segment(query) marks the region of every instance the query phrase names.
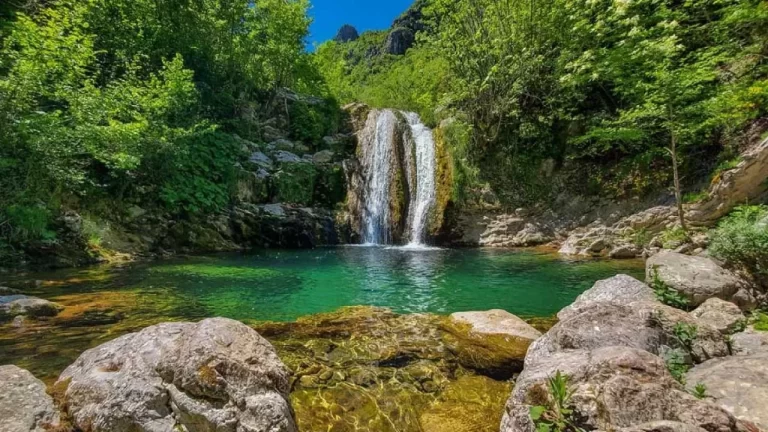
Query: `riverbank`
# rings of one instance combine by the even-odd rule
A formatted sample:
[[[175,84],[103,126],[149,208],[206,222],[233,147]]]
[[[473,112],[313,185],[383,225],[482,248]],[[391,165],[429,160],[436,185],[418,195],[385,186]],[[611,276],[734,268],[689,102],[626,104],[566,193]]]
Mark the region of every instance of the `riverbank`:
[[[184,384],[164,383],[171,398],[181,388],[191,400],[161,416],[164,422],[178,423],[194,412],[218,425],[196,385],[224,390],[223,402],[244,398],[224,384],[240,359],[253,355],[246,340],[220,346],[211,341],[248,338],[276,355],[269,364],[283,383],[238,391],[276,392],[293,409],[272,408],[286,431],[325,428],[341,431],[499,431],[529,430],[540,419],[529,419],[531,388],[541,387],[540,398],[532,403],[548,407],[546,379],[558,370],[568,375],[574,396],[567,402],[575,411],[569,420],[583,428],[606,427],[657,430],[647,422],[664,421],[675,427],[718,425],[714,430],[747,430],[762,421],[752,399],[738,403],[736,412],[729,403],[731,384],[712,379],[702,370],[749,367],[759,377],[760,358],[768,347],[768,336],[749,327],[750,320],[737,306],[714,297],[729,298],[735,284],[747,288],[746,282],[722,269],[704,274],[690,289],[680,277],[692,265],[684,260],[665,260],[676,264],[647,271],[654,288],[624,274],[600,281],[559,312],[556,319],[518,318],[505,311],[447,314],[398,314],[376,307],[354,307],[300,318],[294,321],[261,323],[247,320],[249,328],[230,320],[205,320],[198,324],[179,324],[181,333],[167,333],[155,324],[211,313],[197,305],[159,296],[160,291],[120,292],[112,280],[94,272],[91,277],[113,287],[113,292],[93,288],[58,297],[69,302],[58,317],[2,326],[0,342],[11,363],[32,369],[38,378],[44,378],[59,407],[67,407],[60,418],[79,425],[89,422],[95,429],[114,431],[112,420],[134,424],[141,430],[150,430],[140,410],[122,414],[84,396],[98,387],[110,398],[123,398],[121,377],[151,379],[152,370],[136,369],[141,358],[173,361],[174,345],[193,353],[218,347],[215,365],[193,356],[188,361],[195,371]],[[657,279],[686,299],[690,308],[703,304],[690,314],[660,303]],[[689,394],[678,381],[693,364],[690,376],[707,382],[704,402]],[[180,271],[196,277],[202,289],[217,297],[222,294],[199,278],[201,271],[215,278],[224,274],[189,264]],[[70,278],[57,287],[52,281],[40,286],[65,291],[78,281]],[[648,378],[651,384],[629,398],[623,394]],[[254,274],[229,268],[228,278],[248,278]],[[527,272],[519,260],[505,263],[518,274]],[[759,395],[768,385],[755,377],[750,383]],[[266,369],[248,365],[255,380]],[[198,336],[190,339],[171,336],[189,331]],[[231,417],[242,423],[246,414],[233,412]],[[250,304],[246,298],[237,295],[237,304]],[[711,297],[699,297],[703,285]],[[606,408],[596,413],[590,410],[597,404]],[[596,400],[592,387],[603,388]],[[262,283],[267,275],[255,268]],[[101,354],[84,350],[98,346]],[[161,349],[154,338],[166,340]],[[104,378],[113,384],[101,388]],[[592,376],[590,367],[603,372]],[[688,391],[700,383],[690,381]]]

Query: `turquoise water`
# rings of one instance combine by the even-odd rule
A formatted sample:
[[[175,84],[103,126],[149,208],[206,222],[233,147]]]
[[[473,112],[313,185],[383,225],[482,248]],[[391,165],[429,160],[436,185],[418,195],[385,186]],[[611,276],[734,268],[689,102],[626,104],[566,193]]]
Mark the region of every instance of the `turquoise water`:
[[[22,328],[15,328],[9,323],[0,323],[0,364],[17,364],[50,383],[85,350],[119,336],[164,321],[196,320],[219,315],[251,323],[257,321],[291,321],[306,315],[334,311],[344,306],[366,305],[388,307],[399,313],[445,313],[500,308],[524,317],[546,317],[554,314],[598,280],[620,273],[643,277],[643,263],[639,261],[573,260],[546,253],[475,249],[413,250],[354,247],[322,249],[293,251],[266,251],[249,255],[236,254],[181,258],[150,263],[10,275],[0,275],[0,285],[8,285],[25,293],[55,301],[65,307],[58,317],[41,321],[26,321]]]
[[[224,255],[179,259],[148,264],[106,269],[93,280],[68,272],[38,275],[46,280],[75,280],[79,282],[50,289],[43,287],[34,291],[44,297],[104,290],[141,290],[142,296],[173,295],[171,305],[166,300],[162,313],[167,315],[169,306],[180,305],[172,314],[191,319],[212,316],[221,316],[242,320],[266,320],[289,321],[304,315],[333,311],[343,306],[358,305],[385,306],[401,313],[425,312],[443,314],[459,311],[499,308],[523,316],[546,316],[553,315],[596,281],[620,273],[642,277],[643,267],[640,261],[573,260],[546,253],[472,249],[413,250],[358,247],[341,247],[323,249],[291,251],[269,251],[248,255]]]

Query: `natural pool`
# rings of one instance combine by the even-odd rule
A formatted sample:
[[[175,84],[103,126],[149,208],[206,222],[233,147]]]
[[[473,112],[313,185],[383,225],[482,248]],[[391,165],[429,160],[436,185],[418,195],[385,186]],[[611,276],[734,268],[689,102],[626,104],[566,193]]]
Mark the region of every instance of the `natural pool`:
[[[196,320],[219,315],[249,323],[274,344],[282,360],[294,373],[292,400],[302,430],[354,431],[464,430],[497,430],[499,416],[512,384],[463,368],[452,355],[439,316],[458,311],[500,309],[528,318],[552,316],[598,280],[622,273],[643,277],[643,262],[564,258],[547,252],[471,249],[412,250],[392,248],[342,247],[310,250],[280,251],[178,258],[158,262],[23,274],[0,274],[0,283],[66,306],[59,316],[44,322],[27,321],[22,328],[0,324],[0,364],[17,364],[51,384],[62,370],[87,349],[121,335],[163,321]],[[387,307],[398,314],[429,313],[425,315],[398,315],[371,308],[354,308],[336,312],[339,308],[358,305]]]

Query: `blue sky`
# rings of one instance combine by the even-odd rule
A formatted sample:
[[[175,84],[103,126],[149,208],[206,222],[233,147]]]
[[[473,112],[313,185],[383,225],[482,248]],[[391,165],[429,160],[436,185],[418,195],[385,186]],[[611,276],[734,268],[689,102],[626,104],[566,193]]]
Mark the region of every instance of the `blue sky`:
[[[310,30],[311,33],[308,40],[311,48],[313,43],[321,43],[333,38],[342,24],[351,24],[361,33],[367,30],[378,30],[388,28],[396,18],[412,4],[414,0],[311,0],[312,5],[310,13],[314,20]]]

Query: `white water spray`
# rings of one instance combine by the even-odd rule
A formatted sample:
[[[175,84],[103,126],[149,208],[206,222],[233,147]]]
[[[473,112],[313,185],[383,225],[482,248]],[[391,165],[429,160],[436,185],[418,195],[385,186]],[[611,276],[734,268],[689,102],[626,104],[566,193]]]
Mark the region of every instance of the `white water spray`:
[[[429,217],[436,201],[435,179],[436,175],[435,146],[432,130],[426,127],[421,121],[418,115],[414,113],[404,113],[410,127],[414,143],[416,160],[415,167],[416,180],[415,195],[411,197],[409,216],[410,236],[410,246],[419,246],[424,244]]]
[[[395,113],[389,110],[374,112],[368,117],[365,128],[362,132],[361,139],[362,143],[361,150],[362,156],[361,161],[363,166],[366,186],[364,201],[363,224],[363,241],[367,244],[386,244],[390,241],[389,228],[389,201],[391,165],[394,153],[393,143],[395,134],[397,119]]]

